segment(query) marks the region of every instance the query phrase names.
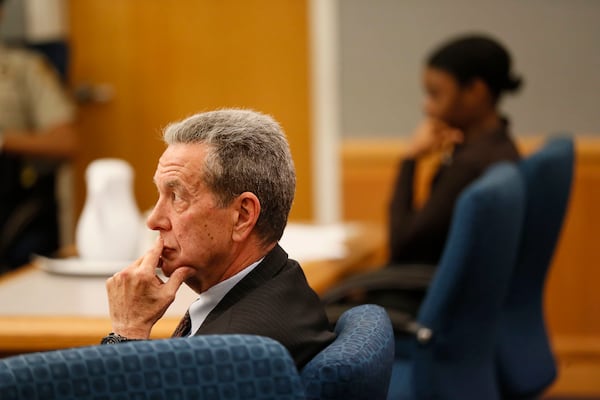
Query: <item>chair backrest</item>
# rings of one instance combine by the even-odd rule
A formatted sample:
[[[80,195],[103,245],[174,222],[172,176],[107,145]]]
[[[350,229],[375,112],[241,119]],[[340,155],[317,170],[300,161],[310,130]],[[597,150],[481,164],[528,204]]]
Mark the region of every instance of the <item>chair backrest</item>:
[[[21,355],[0,360],[0,396],[3,400],[82,399],[245,399],[249,398],[264,399],[304,399],[304,392],[295,364],[288,351],[277,341],[265,337],[249,335],[207,335],[187,338],[130,342],[114,345],[95,346]]]
[[[570,137],[553,138],[540,150],[522,161],[519,166],[526,185],[527,200],[522,239],[517,260],[503,314],[498,345],[498,371],[501,388],[505,397],[518,397],[535,395],[548,386],[555,379],[556,371],[555,364],[545,327],[542,304],[544,284],[564,218],[570,192],[573,172],[574,154],[574,143]]]
[[[394,354],[394,343],[393,330],[388,315],[382,307],[370,304],[355,306],[344,312],[336,324],[335,329],[337,336],[336,340],[315,356],[301,371],[301,376],[308,399],[337,399],[341,400],[364,399],[382,399],[386,398],[391,373]]]
[[[525,196],[523,182],[515,164],[501,163],[491,167],[479,178],[465,189],[458,198],[447,242],[437,271],[417,316],[418,323],[430,329],[432,333],[431,337],[420,337],[414,349],[412,371],[413,396],[420,398],[462,399],[481,399],[492,400],[498,398],[499,394],[494,365],[494,353],[500,313],[507,292],[509,280],[514,267],[524,213]]]

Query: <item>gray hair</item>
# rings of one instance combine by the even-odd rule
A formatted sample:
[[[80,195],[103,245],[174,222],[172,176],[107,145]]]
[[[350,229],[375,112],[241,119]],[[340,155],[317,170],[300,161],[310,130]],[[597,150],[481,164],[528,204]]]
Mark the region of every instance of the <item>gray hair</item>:
[[[204,167],[204,182],[215,195],[220,207],[225,207],[243,192],[251,192],[257,196],[262,207],[256,225],[256,231],[265,244],[276,242],[282,237],[294,196],[296,179],[294,166],[287,140],[283,131],[279,125],[272,117],[251,110],[235,109],[223,109],[194,115],[181,121],[169,125],[164,129],[163,138],[167,145],[201,143],[209,145]]]

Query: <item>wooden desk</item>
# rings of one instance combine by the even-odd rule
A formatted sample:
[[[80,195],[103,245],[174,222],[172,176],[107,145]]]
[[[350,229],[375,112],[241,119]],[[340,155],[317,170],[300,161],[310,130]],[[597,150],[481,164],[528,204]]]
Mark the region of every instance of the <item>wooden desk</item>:
[[[30,265],[0,278],[0,357],[21,353],[97,344],[101,338],[111,330],[105,288],[105,277],[62,276],[48,273],[32,265]],[[305,262],[301,262],[309,283],[318,293],[322,293],[344,276],[370,265],[376,265],[380,260],[384,238],[381,230],[364,224],[348,226],[351,233],[345,244],[347,251],[344,258]],[[170,306],[165,315],[155,326],[152,332],[152,338],[165,338],[170,336],[181,317],[198,295],[183,284],[178,293],[175,302]]]

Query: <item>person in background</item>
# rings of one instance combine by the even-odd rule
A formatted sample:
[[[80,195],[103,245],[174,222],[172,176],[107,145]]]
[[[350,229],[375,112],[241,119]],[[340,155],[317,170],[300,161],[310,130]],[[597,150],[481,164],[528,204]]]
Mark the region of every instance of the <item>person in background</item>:
[[[427,60],[424,75],[426,97],[424,106],[425,118],[413,135],[398,175],[390,205],[389,244],[390,265],[413,264],[438,264],[446,241],[455,202],[463,189],[477,178],[491,164],[501,161],[518,161],[519,154],[509,132],[509,121],[498,108],[503,94],[517,91],[521,85],[521,80],[511,74],[511,56],[502,45],[489,37],[472,35],[453,39],[434,51]],[[444,153],[443,160],[432,181],[429,196],[420,209],[414,206],[414,191],[415,171],[422,158],[436,151]]]
[[[318,297],[308,284],[299,264],[289,258],[278,242],[283,233],[295,193],[295,171],[288,144],[281,127],[270,117],[250,110],[226,109],[194,115],[165,129],[164,139],[168,146],[160,158],[154,178],[158,191],[158,200],[147,220],[148,227],[159,232],[159,238],[152,249],[135,262],[107,280],[107,291],[113,331],[102,340],[103,345],[149,338],[152,328],[173,301],[177,290],[183,282],[200,295],[193,303],[175,331],[174,336],[235,333],[263,335],[277,340],[287,348],[300,368],[335,338]],[[158,267],[169,279],[165,284],[154,273]]]
[[[78,149],[78,138],[74,128],[75,108],[66,94],[55,71],[42,56],[24,49],[10,48],[0,45],[0,272],[14,268],[28,262],[32,254],[51,255],[59,246],[59,230],[57,192],[57,175],[60,165],[74,156]],[[0,13],[4,2],[0,0]]]
[[[415,316],[426,293],[427,282],[432,278],[443,251],[451,223],[454,206],[461,192],[491,165],[501,161],[518,161],[520,157],[510,133],[508,118],[498,108],[505,93],[517,92],[521,85],[521,79],[513,75],[510,54],[498,41],[484,35],[467,35],[451,39],[433,51],[427,59],[423,75],[423,82],[425,90],[424,119],[412,136],[394,186],[389,209],[389,263],[384,269],[368,274],[355,276],[323,296],[323,301],[328,307],[328,314],[333,321],[346,308],[353,304],[369,302],[378,304]],[[420,206],[415,204],[415,183],[419,166],[433,154],[439,154],[441,161],[431,180],[428,196]],[[375,289],[379,281],[385,282],[386,289]],[[391,281],[398,281],[398,288],[390,289]]]

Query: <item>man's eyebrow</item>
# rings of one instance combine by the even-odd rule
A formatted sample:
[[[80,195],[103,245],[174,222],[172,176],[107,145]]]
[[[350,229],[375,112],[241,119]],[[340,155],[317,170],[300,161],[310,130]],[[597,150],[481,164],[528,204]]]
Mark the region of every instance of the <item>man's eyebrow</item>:
[[[175,189],[183,187],[182,183],[178,180],[176,179],[172,179],[165,182],[164,185],[165,186],[170,189]],[[153,178],[153,181],[156,186],[158,186],[158,182],[157,182],[156,178]]]
[[[175,189],[183,187],[182,183],[178,180],[174,179],[172,180],[168,180],[165,184],[165,186],[171,189]]]

